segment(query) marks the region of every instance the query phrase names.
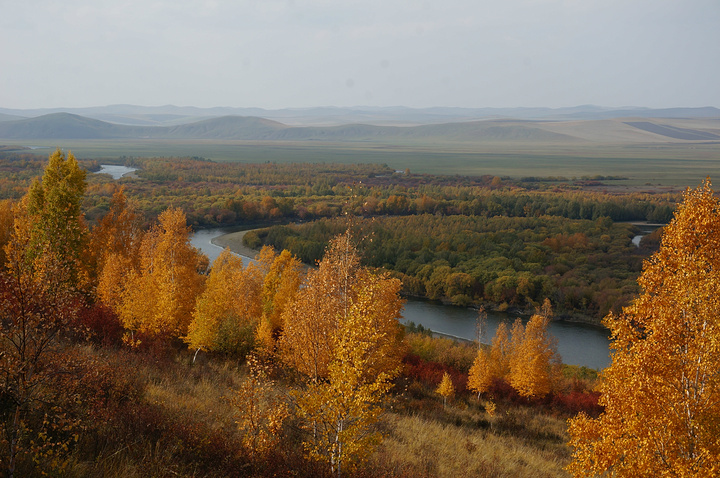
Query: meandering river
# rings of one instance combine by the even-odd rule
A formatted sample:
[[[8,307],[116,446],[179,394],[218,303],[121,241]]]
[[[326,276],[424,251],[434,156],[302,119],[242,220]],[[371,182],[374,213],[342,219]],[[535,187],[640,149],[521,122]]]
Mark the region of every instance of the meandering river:
[[[559,353],[565,363],[599,369],[605,368],[610,363],[608,331],[604,329],[580,323],[555,321],[549,325],[549,331],[557,340]],[[471,308],[454,306],[409,298],[404,306],[401,323],[413,322],[441,334],[461,339],[471,340],[475,339],[477,311]],[[224,249],[212,243],[212,239],[239,229],[219,229],[198,230],[192,236],[191,243],[209,257],[211,264]],[[517,318],[509,314],[489,312],[487,318],[487,333],[483,340],[490,343],[498,326],[504,319],[509,324]],[[136,169],[115,165],[103,165],[99,172],[111,174],[115,180]],[[246,256],[242,256],[246,264],[254,259]]]
[[[557,339],[559,352],[564,362],[569,364],[585,366],[599,370],[610,364],[608,331],[602,328],[574,322],[554,321],[549,325],[549,332]],[[404,307],[402,322],[406,323],[412,321],[440,334],[462,339],[473,340],[475,336],[475,325],[478,312],[471,308],[455,306],[415,299],[408,299]],[[222,247],[213,244],[212,239],[234,231],[230,229],[211,229],[195,231],[190,242],[209,256],[211,264],[222,251]],[[509,314],[490,312],[487,318],[487,334],[483,341],[490,342],[499,324],[505,319],[510,326],[516,317]],[[246,262],[254,259],[241,255]]]

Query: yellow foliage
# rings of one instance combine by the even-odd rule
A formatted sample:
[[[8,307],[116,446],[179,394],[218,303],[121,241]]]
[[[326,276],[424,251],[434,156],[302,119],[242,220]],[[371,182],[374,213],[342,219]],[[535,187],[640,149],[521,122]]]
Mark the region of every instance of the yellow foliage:
[[[90,240],[90,249],[93,255],[95,271],[97,275],[96,294],[100,300],[118,313],[122,295],[126,285],[126,278],[131,270],[137,270],[139,265],[142,236],[139,223],[139,216],[132,205],[127,201],[123,189],[119,188],[114,192],[109,211],[91,233]]]
[[[267,353],[274,353],[276,346],[276,341],[282,329],[282,314],[288,306],[295,298],[302,282],[302,263],[288,251],[284,250],[277,256],[270,247],[264,246],[257,258],[266,273],[262,287],[262,316],[256,333],[257,345]]]
[[[484,349],[479,349],[477,355],[473,364],[469,371],[467,386],[468,390],[472,391],[478,394],[478,398],[483,393],[489,389],[493,382],[493,368],[490,359],[490,355],[488,351]]]
[[[557,378],[561,361],[557,351],[556,341],[546,332],[551,316],[549,303],[547,299],[543,309],[531,317],[527,325],[523,328],[518,319],[512,329],[512,353],[510,359],[510,369],[508,380],[511,386],[516,389],[521,396],[535,398],[542,398],[551,391],[553,383]]]
[[[449,374],[445,372],[440,383],[435,391],[437,393],[443,397],[443,401],[445,405],[448,398],[454,397],[455,393],[455,389],[451,378]]]
[[[331,241],[325,256],[317,269],[309,273],[305,288],[299,291],[295,300],[283,312],[283,331],[280,341],[280,350],[283,361],[315,381],[328,375],[328,367],[334,356],[338,338],[338,333],[362,290],[370,284],[381,284],[368,289],[374,300],[367,305],[365,320],[382,333],[383,340],[374,345],[375,359],[371,368],[367,369],[368,374],[394,368],[402,359],[401,330],[398,320],[403,301],[399,298],[400,281],[383,275],[377,276],[359,267],[359,259],[355,248],[346,234]]]
[[[289,414],[288,405],[274,394],[275,384],[269,377],[268,366],[262,363],[255,356],[248,356],[249,375],[233,397],[232,403],[237,411],[238,417],[237,424],[242,434],[243,446],[251,453],[258,455],[265,454],[277,446],[282,438],[283,424]]]
[[[356,296],[345,317],[336,330],[334,354],[328,368],[327,381],[311,382],[306,390],[298,391],[295,395],[300,415],[307,419],[305,427],[313,432],[312,438],[304,443],[311,456],[326,462],[330,465],[332,473],[338,476],[343,472],[365,461],[383,437],[371,427],[377,421],[381,412],[380,405],[391,385],[391,381],[400,371],[400,361],[389,361],[385,355],[391,351],[381,344],[392,344],[395,340],[393,328],[383,326],[378,315],[378,296],[385,295],[386,283],[382,277],[370,276],[359,284]]]
[[[639,282],[642,294],[619,315],[610,315],[604,320],[612,335],[612,363],[602,374],[600,403],[606,410],[595,420],[582,414],[569,422],[570,446],[574,449],[572,462],[568,469],[575,477],[609,473],[615,476],[667,476],[696,477],[717,476],[720,471],[720,341],[720,295],[720,205],[708,181],[700,187],[685,194],[684,202],[678,209],[672,222],[665,229],[660,250],[646,262]]]
[[[185,335],[190,322],[196,299],[203,286],[203,277],[199,273],[207,267],[207,258],[189,243],[189,232],[184,213],[178,209],[168,209],[159,216],[159,224],[146,234],[141,242],[139,270],[131,270],[128,274],[125,288],[122,293],[119,316],[125,328],[159,336],[178,337]]]
[[[305,428],[312,432],[304,444],[310,455],[328,463],[333,474],[338,475],[365,460],[382,436],[371,428],[381,413],[380,404],[391,385],[391,380],[399,373],[402,357],[401,330],[398,320],[403,301],[399,298],[400,281],[383,275],[375,275],[360,267],[356,248],[351,244],[349,235],[345,234],[332,240],[318,270],[310,272],[307,283],[283,314],[283,334],[280,341],[281,358],[308,378],[307,388],[294,394],[299,416],[305,419]]]
[[[261,300],[262,274],[258,267],[252,264],[245,268],[240,257],[225,249],[214,262],[202,294],[198,296],[192,320],[188,328],[188,334],[184,339],[192,349],[219,350],[230,352],[237,352],[250,348],[252,335],[261,314]]]

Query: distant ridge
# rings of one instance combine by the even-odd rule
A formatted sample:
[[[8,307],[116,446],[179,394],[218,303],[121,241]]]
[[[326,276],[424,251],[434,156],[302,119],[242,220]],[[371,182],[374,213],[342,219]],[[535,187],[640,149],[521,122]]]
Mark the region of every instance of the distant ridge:
[[[631,118],[604,120],[539,120],[493,119],[410,126],[383,126],[368,124],[349,124],[333,126],[292,126],[276,121],[254,116],[224,116],[205,119],[197,118],[192,122],[170,126],[125,125],[111,123],[70,113],[52,113],[43,116],[14,120],[0,121],[0,138],[4,140],[77,139],[100,140],[109,139],[202,140],[292,141],[407,143],[415,142],[436,143],[446,142],[459,143],[524,143],[625,142],[720,141],[720,118],[693,119],[669,118]]]
[[[465,122],[492,119],[547,120],[589,120],[629,118],[720,118],[720,109],[713,107],[655,109],[636,107],[613,108],[590,105],[561,108],[467,108],[453,107],[409,108],[400,106],[390,107],[324,107],[269,110],[258,108],[242,108],[220,107],[210,108],[184,107],[169,105],[148,107],[131,105],[112,105],[103,107],[73,108],[29,109],[25,110],[0,108],[0,121],[4,121],[2,115],[30,118],[56,113],[68,113],[112,123],[133,126],[173,126],[213,118],[229,116],[257,117],[276,121],[293,126],[334,126],[352,124],[410,126]]]

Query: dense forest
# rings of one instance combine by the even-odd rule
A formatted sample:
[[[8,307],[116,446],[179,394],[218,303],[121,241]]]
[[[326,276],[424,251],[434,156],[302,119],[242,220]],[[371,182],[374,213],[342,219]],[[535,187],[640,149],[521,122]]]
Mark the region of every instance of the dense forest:
[[[616,195],[582,189],[587,183],[602,184],[601,179],[617,180],[611,177],[571,180],[564,178],[527,178],[514,180],[510,178],[422,175],[374,164],[218,163],[198,158],[122,158],[116,162],[139,169],[136,173],[138,179],[124,178],[119,181],[149,222],[169,206],[183,208],[192,227],[232,226],[252,222],[308,220],[341,216],[350,214],[360,216],[433,214],[523,217],[548,216],[594,220],[607,216],[614,221],[648,221],[654,223],[667,223],[680,196],[665,194],[634,194]],[[0,198],[18,199],[23,195],[32,178],[42,174],[43,158],[37,154],[0,153]],[[94,223],[109,210],[113,182],[105,175],[89,175],[84,207],[89,222]],[[80,163],[89,171],[98,171],[98,161],[87,160]]]
[[[356,220],[353,226],[357,236],[364,238],[360,246],[365,264],[390,271],[404,282],[403,292],[409,295],[447,301],[457,305],[490,304],[501,310],[512,308],[532,311],[549,297],[559,313],[601,319],[611,310],[618,312],[637,292],[636,279],[649,250],[631,245],[634,229],[630,224],[618,224],[605,217],[594,220],[573,220],[558,216],[523,217],[460,215],[445,216],[425,215],[380,217]],[[280,249],[287,249],[309,264],[319,260],[327,240],[347,227],[347,220],[323,220],[292,226],[277,226],[247,233],[244,240],[252,248],[268,244]]]

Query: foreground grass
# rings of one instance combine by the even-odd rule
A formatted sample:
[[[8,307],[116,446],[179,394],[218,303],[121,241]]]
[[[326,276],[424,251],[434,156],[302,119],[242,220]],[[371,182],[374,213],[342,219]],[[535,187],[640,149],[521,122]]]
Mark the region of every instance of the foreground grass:
[[[292,418],[286,423],[285,436],[278,447],[265,456],[254,456],[242,447],[241,435],[235,422],[236,412],[230,400],[247,376],[245,365],[235,360],[207,357],[194,364],[188,351],[172,351],[160,357],[119,349],[99,349],[83,346],[82,353],[93,360],[108,363],[105,381],[110,389],[135,390],[125,398],[112,403],[87,427],[59,477],[153,477],[278,476],[317,477],[328,476],[323,466],[304,457],[297,424]],[[473,476],[483,477],[566,476],[562,469],[569,460],[565,431],[565,416],[553,416],[529,407],[499,403],[492,415],[485,410],[488,403],[467,394],[450,401],[445,408],[430,387],[404,377],[400,381],[379,426],[386,438],[367,462],[354,476],[418,477]],[[277,393],[284,396],[291,385],[288,378],[279,377]],[[29,466],[23,476],[34,476]]]
[[[385,420],[390,430],[374,458],[401,472],[407,476],[446,477],[474,476],[479,477],[546,477],[567,476],[562,468],[568,463],[569,452],[565,446],[565,421],[536,415],[529,410],[506,410],[505,415],[488,418],[479,413],[477,421],[480,425],[471,425],[426,418],[416,415],[389,415]],[[536,438],[523,437],[520,428],[524,431],[532,431]],[[506,422],[511,422],[511,430]],[[449,415],[456,415],[451,411]]]

